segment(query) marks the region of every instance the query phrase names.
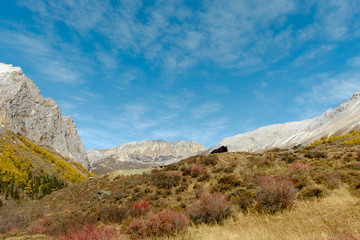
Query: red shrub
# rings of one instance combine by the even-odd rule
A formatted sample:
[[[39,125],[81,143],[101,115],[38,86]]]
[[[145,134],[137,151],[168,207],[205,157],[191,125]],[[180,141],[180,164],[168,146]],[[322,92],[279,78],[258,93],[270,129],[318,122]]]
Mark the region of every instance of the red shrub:
[[[133,239],[143,239],[148,235],[148,231],[146,226],[146,222],[144,220],[140,219],[133,219],[128,226],[127,225],[126,231],[131,237]]]
[[[200,165],[196,165],[192,167],[192,172],[199,172],[200,173],[204,171],[204,167]]]
[[[160,236],[165,235],[169,236],[186,230],[186,228],[190,223],[189,217],[184,214],[180,212],[175,211],[166,209],[162,210],[162,211],[152,215],[148,218],[147,223],[148,228],[152,236],[153,235]]]
[[[46,218],[40,218],[42,219],[38,219],[30,223],[31,224],[27,227],[27,231],[30,233],[34,234],[34,233],[38,234],[42,234],[46,232],[48,227],[49,227],[51,223],[50,219]]]
[[[190,218],[194,223],[217,223],[221,222],[226,218],[231,215],[231,203],[224,194],[220,193],[207,194],[203,193],[199,200],[193,203],[187,207],[186,211]]]
[[[73,230],[69,230],[65,236],[59,236],[55,239],[64,240],[103,240],[118,239],[118,234],[115,229],[109,227],[99,228],[95,225],[86,225],[80,229],[75,231]]]
[[[192,177],[196,177],[205,171],[204,167],[200,165],[196,165],[192,167],[191,171],[191,175]]]
[[[151,206],[149,201],[145,198],[142,201],[133,203],[132,208],[131,206],[132,211],[132,215],[137,217],[138,216],[144,215],[147,211],[148,212]]]
[[[9,228],[7,232],[9,233],[16,232],[19,228],[17,226],[13,226]]]
[[[166,209],[160,212],[153,214],[148,218],[144,220],[135,219],[131,222],[127,228],[127,233],[131,235],[133,238],[144,239],[145,237],[158,236],[167,236],[174,235],[181,232],[184,232],[190,223],[189,217],[182,213]]]
[[[290,165],[290,171],[302,171],[307,172],[311,170],[312,170],[312,166],[309,164],[304,163],[300,162],[296,162]]]
[[[256,199],[259,206],[259,210],[264,211],[270,213],[274,213],[281,210],[291,207],[296,197],[296,189],[291,181],[287,180],[284,176],[279,177],[275,176],[276,177],[264,176],[258,176],[257,184],[260,188],[256,195]]]

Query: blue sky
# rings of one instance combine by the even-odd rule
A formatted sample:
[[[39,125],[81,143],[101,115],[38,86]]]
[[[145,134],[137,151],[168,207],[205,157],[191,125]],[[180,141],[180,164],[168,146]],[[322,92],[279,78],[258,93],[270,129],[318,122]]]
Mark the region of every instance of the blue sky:
[[[229,0],[225,1],[205,0],[194,1],[186,0],[151,0],[147,1],[135,0],[16,0],[0,2],[0,61],[22,67],[24,73],[34,81],[40,89],[43,96],[54,98],[61,108],[63,115],[73,116],[85,149],[114,147],[127,142],[153,139],[176,140],[195,140],[207,147],[215,145],[225,137],[252,130],[262,126],[314,117],[344,101],[360,90],[360,2],[352,0],[305,0],[301,1],[283,0]]]

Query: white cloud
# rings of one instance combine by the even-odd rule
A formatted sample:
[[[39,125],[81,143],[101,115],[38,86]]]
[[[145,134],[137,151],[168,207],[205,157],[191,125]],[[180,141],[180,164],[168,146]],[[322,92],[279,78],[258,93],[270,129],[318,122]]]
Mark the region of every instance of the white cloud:
[[[318,10],[317,14],[320,24],[321,24],[325,34],[329,37],[338,40],[347,38],[349,34],[349,26],[352,18],[354,14],[354,11],[357,7],[354,1],[342,0],[341,1],[337,0],[328,0],[324,1],[319,1]]]
[[[109,0],[104,1],[86,0],[54,2],[50,1],[18,0],[19,4],[28,8],[47,20],[45,25],[52,21],[62,21],[70,28],[86,36],[96,33],[101,35],[109,41],[112,49],[109,53],[103,52],[97,53],[97,57],[101,63],[110,68],[114,68],[118,65],[115,59],[118,50],[131,56],[143,56],[148,60],[149,64],[160,67],[168,71],[174,71],[189,68],[201,62],[212,62],[221,67],[236,68],[251,72],[265,68],[269,64],[279,61],[284,58],[307,42],[316,39],[322,39],[325,35],[334,41],[345,39],[352,35],[351,31],[356,25],[354,20],[355,14],[359,10],[357,5],[352,0],[308,2],[300,5],[295,0],[243,1],[231,0],[225,1],[202,0],[200,10],[192,9],[181,1],[166,1],[158,0],[152,5],[144,5],[140,0],[132,1],[126,0],[118,1],[115,6],[111,6]],[[293,30],[291,25],[284,28],[287,24],[287,17],[294,13],[310,14],[308,10],[303,10],[303,4],[306,9],[316,8],[316,16],[314,20],[301,28]]]
[[[352,67],[359,68],[360,68],[360,56],[359,56],[352,58],[347,61],[347,64]]]
[[[310,86],[309,90],[296,96],[295,100],[296,100],[297,107],[296,111],[298,111],[302,117],[314,117],[320,114],[326,110],[326,109],[335,105],[335,107],[339,104],[350,98],[354,94],[360,90],[360,73],[354,72],[350,72],[334,76],[331,74],[325,74],[312,76],[308,81]]]
[[[192,117],[196,119],[198,119],[202,118],[211,114],[213,114],[221,110],[222,106],[223,108],[222,104],[214,102],[208,102],[201,104],[191,108],[190,112],[192,113]]]

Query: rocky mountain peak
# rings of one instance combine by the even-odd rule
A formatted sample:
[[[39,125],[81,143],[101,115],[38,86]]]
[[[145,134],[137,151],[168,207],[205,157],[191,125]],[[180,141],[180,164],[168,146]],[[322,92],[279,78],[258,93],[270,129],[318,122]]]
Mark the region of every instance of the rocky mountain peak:
[[[9,64],[0,63],[0,74],[9,74],[14,72],[18,74],[23,75],[22,69],[19,67],[14,67],[13,65]]]
[[[6,64],[0,63],[0,119],[2,127],[13,131],[26,137],[32,141],[40,145],[49,147],[72,159],[81,163],[87,167],[88,163],[87,155],[79,137],[76,127],[71,117],[62,117],[60,109],[54,100],[50,98],[42,98],[40,91],[33,81],[25,76],[21,68]]]
[[[102,150],[95,149],[87,151],[88,156],[91,166],[92,171],[98,174],[102,174],[123,168],[135,168],[139,167],[163,165],[173,163],[206,150],[202,145],[196,142],[182,140],[174,142],[167,142],[163,140],[150,140],[144,141],[126,143],[113,148]]]

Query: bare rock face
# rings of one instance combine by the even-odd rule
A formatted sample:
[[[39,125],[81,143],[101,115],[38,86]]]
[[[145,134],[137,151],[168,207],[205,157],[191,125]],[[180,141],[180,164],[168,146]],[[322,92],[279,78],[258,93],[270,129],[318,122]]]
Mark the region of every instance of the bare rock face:
[[[145,141],[126,143],[118,147],[102,150],[88,150],[87,153],[92,171],[97,174],[102,174],[120,169],[143,168],[141,167],[164,165],[173,163],[206,150],[207,149],[197,142],[184,141],[168,142],[161,140],[151,140],[149,141]]]
[[[209,150],[210,151],[221,146],[227,146],[230,151],[248,151],[257,152],[273,148],[289,148],[299,144],[306,145],[324,136],[326,137],[330,136],[346,134],[353,130],[360,131],[360,90],[348,100],[335,109],[330,109],[318,117],[301,121],[272,125],[260,128],[253,131],[237,135],[223,139],[219,144]]]
[[[16,133],[20,134],[40,145],[49,147],[72,159],[81,163],[87,168],[89,164],[85,149],[80,139],[75,125],[71,117],[62,117],[60,109],[53,99],[41,97],[39,90],[33,82],[23,74],[21,68],[6,64],[0,63],[0,119],[2,127],[9,129]]]

